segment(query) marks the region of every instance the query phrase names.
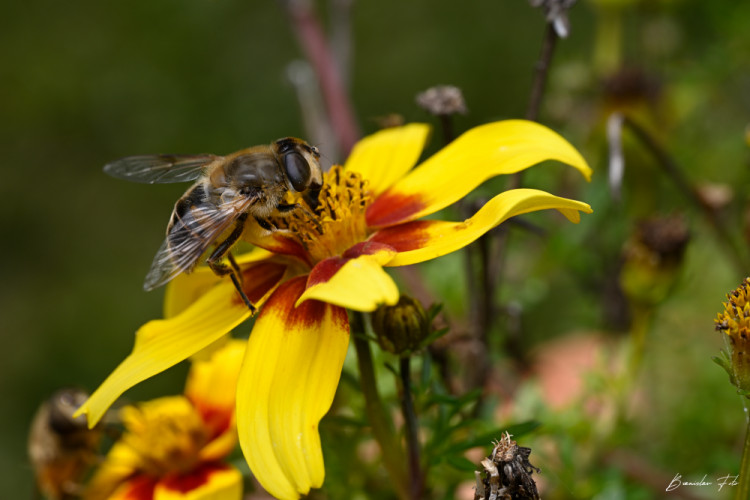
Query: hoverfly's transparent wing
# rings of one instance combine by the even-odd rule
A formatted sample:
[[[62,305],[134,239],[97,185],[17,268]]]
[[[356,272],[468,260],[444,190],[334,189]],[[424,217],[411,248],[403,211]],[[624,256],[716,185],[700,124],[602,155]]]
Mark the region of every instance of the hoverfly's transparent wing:
[[[234,199],[218,206],[210,203],[201,203],[186,210],[180,215],[175,209],[166,239],[157,252],[144,282],[144,289],[148,291],[165,284],[181,273],[191,271],[205,251],[252,205],[258,201],[259,196],[239,196]]]
[[[205,166],[222,157],[208,154],[198,155],[174,155],[165,154],[161,155],[149,155],[131,156],[119,159],[105,165],[103,171],[113,177],[134,182],[154,184],[155,183],[172,183],[196,180],[201,174]]]

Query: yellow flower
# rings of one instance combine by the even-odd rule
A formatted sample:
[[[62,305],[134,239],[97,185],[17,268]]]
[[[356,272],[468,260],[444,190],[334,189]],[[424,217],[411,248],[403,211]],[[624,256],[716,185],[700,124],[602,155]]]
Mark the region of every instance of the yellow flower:
[[[221,461],[236,447],[237,439],[234,417],[234,408],[237,380],[246,345],[246,341],[232,340],[213,353],[209,359],[194,361],[184,395],[160,398],[137,405],[123,408],[120,413],[125,430],[120,439],[115,443],[89,483],[84,496],[85,500],[179,500],[242,499],[242,477],[241,472]]]
[[[251,470],[263,486],[277,498],[294,499],[323,483],[324,467],[317,425],[332,403],[350,340],[346,308],[371,312],[381,304],[395,305],[399,297],[397,286],[382,267],[408,265],[436,258],[464,247],[511,216],[544,209],[556,209],[577,223],[581,212],[592,212],[587,204],[531,189],[515,189],[495,196],[471,218],[461,222],[418,220],[459,200],[484,181],[496,175],[515,173],[547,159],[568,163],[588,178],[591,172],[582,156],[558,134],[534,122],[512,120],[475,127],[414,169],[430,131],[427,125],[413,124],[381,131],[358,142],[344,167],[333,167],[325,176],[317,205],[268,222],[273,231],[254,225],[247,228],[246,238],[260,248],[239,258],[246,295],[260,308],[245,354],[237,390],[237,421],[240,443]],[[250,313],[229,281],[217,278],[208,269],[200,269],[188,276],[180,275],[168,287],[165,303],[166,319],[148,322],[137,333],[134,350],[78,411],[87,413],[93,425],[119,395],[137,383],[164,370],[197,352],[247,319]]]

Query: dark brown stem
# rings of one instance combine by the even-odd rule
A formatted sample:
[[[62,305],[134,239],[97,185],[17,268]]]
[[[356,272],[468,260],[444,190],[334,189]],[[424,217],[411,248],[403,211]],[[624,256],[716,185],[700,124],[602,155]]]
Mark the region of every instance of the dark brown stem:
[[[546,23],[540,55],[535,66],[528,108],[526,114],[526,119],[537,121],[546,85],[550,65],[557,44],[558,36],[552,23]],[[492,234],[497,235],[494,253],[494,269],[490,282],[488,279],[488,288],[487,295],[495,296],[495,289],[500,288],[506,264],[511,231],[507,228],[503,231],[497,231]],[[507,338],[505,348],[518,363],[523,363],[523,354],[520,344],[510,334]],[[516,189],[522,186],[523,180],[523,172],[518,172],[508,181],[508,189]],[[486,313],[493,314],[493,310],[489,309]]]
[[[548,72],[553,54],[555,49],[558,36],[552,23],[547,23],[540,56],[536,64],[529,104],[526,115],[526,119],[535,121],[538,119],[539,111],[547,80]]]
[[[740,273],[745,274],[750,270],[750,266],[746,254],[742,253],[726,227],[723,221],[713,209],[704,203],[694,189],[690,182],[684,174],[684,170],[669,154],[646,129],[629,117],[625,116],[622,124],[629,128],[643,145],[650,151],[663,171],[688,201],[705,217],[717,238],[733,261]]]
[[[284,2],[292,22],[293,29],[305,54],[315,73],[324,98],[331,123],[337,137],[342,157],[346,157],[359,137],[360,133],[354,115],[351,103],[342,80],[339,69],[333,56],[319,20],[306,1],[294,0],[288,0]]]
[[[412,399],[411,388],[410,357],[402,357],[400,360],[400,375],[402,386],[402,411],[405,421],[406,438],[408,453],[408,457],[410,477],[410,486],[411,498],[417,500],[422,498],[424,491],[424,478],[420,463],[420,447],[418,435],[418,422]]]

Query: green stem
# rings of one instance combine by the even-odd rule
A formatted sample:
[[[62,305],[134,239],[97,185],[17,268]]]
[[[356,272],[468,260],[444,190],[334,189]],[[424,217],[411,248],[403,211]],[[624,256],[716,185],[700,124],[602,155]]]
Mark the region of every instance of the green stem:
[[[395,437],[390,420],[384,407],[377,390],[372,354],[368,340],[354,334],[354,342],[360,376],[360,382],[365,401],[366,412],[372,429],[373,435],[381,449],[384,465],[393,483],[399,498],[403,500],[410,499],[408,478],[405,474],[406,470],[401,449]]]
[[[423,476],[420,461],[420,449],[418,435],[418,422],[412,399],[411,388],[410,358],[408,356],[400,358],[400,375],[402,386],[402,412],[405,420],[406,436],[410,477],[411,483],[411,499],[421,499],[423,495]]]
[[[743,449],[743,454],[739,474],[739,485],[735,493],[735,500],[745,500],[750,498],[750,418],[748,418],[747,399],[743,397],[743,405],[746,417],[747,427],[745,435],[745,441]]]

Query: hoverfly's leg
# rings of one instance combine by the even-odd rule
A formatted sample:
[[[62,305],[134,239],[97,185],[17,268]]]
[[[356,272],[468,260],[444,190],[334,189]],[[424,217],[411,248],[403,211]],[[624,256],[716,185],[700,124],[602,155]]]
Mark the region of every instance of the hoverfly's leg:
[[[256,216],[254,216],[255,219],[259,225],[259,226],[268,231],[272,231],[274,229],[273,228],[270,223],[266,220],[260,217]]]
[[[248,307],[253,315],[256,309],[246,295],[242,287],[241,276],[238,266],[230,254],[229,256],[231,267],[221,262],[224,256],[227,255],[231,247],[240,237],[244,229],[244,224],[247,218],[247,213],[244,213],[238,218],[234,229],[226,239],[217,246],[207,260],[209,267],[219,276],[230,275],[233,283],[243,301]]]
[[[277,205],[277,209],[281,214],[285,214],[296,210],[301,210],[309,217],[312,222],[316,224],[318,231],[322,233],[322,227],[317,218],[312,212],[305,207],[299,204],[285,204],[284,203]]]
[[[239,278],[240,282],[244,283],[244,282],[239,266],[236,261],[233,254],[231,252],[227,252],[227,257],[234,272]]]
[[[311,187],[303,193],[303,198],[310,208],[311,210],[315,210],[319,204],[319,196],[321,189],[320,187],[315,188]]]

